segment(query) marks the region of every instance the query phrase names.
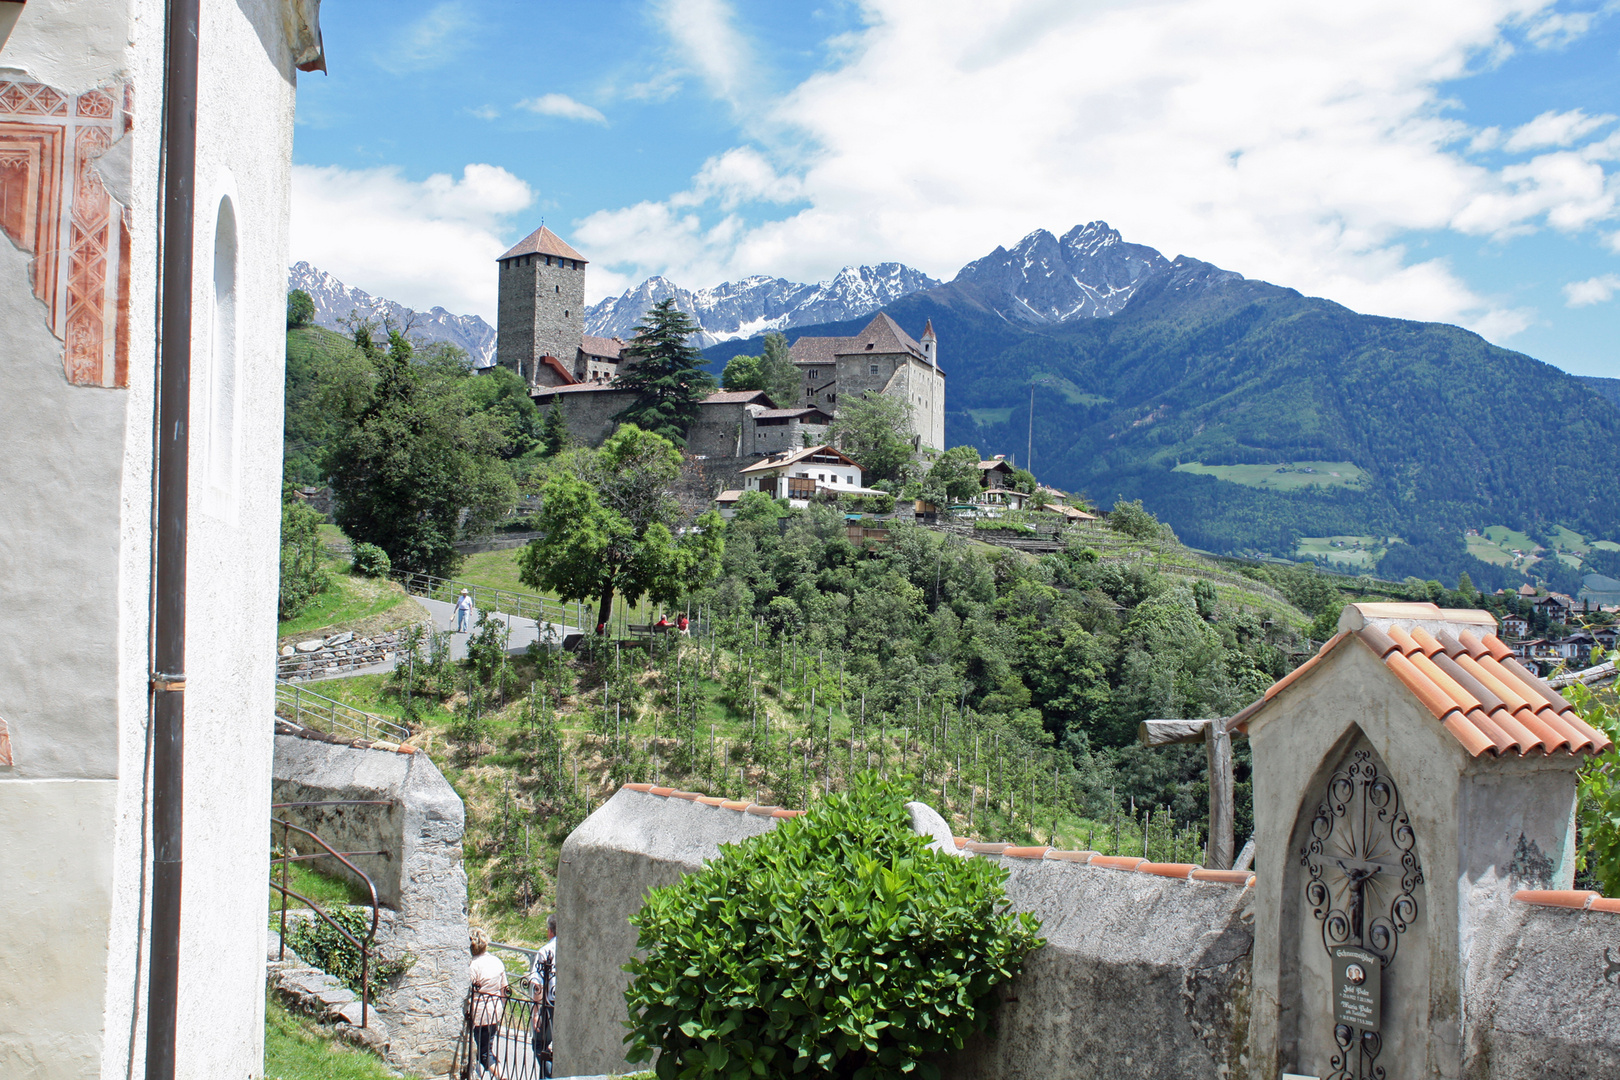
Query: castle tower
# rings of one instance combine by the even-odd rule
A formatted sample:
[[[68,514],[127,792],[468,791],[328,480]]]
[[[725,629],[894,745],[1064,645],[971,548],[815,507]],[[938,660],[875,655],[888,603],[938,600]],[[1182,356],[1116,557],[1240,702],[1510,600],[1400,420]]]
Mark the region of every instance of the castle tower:
[[[572,369],[583,339],[584,282],[586,261],[581,255],[543,225],[500,257],[496,362],[519,373],[531,385],[538,383],[541,356],[556,357],[566,369]]]
[[[937,340],[930,318],[926,323],[920,339],[920,343],[923,352],[930,364],[936,368],[938,367],[937,346]]]

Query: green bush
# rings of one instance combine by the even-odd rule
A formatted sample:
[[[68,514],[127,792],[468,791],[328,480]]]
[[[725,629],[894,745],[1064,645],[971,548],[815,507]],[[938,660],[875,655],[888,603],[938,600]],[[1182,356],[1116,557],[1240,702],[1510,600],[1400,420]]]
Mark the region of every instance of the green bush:
[[[1620,896],[1620,749],[1611,748],[1608,752],[1589,758],[1579,773],[1577,869],[1586,881],[1576,887],[1592,887],[1607,896]],[[1562,692],[1584,721],[1620,745],[1620,705],[1612,692],[1594,690],[1576,682]],[[1600,653],[1594,652],[1593,662],[1599,662]]]
[[[330,578],[323,566],[317,530],[325,519],[318,512],[294,499],[287,499],[282,506],[278,617],[283,622],[292,619],[305,609],[314,597],[330,587]]]
[[[355,993],[361,993],[361,951],[327,922],[313,915],[287,932],[286,943],[306,962],[339,979]],[[380,960],[373,948],[367,973],[372,1000],[385,989],[388,980],[408,970],[416,962],[410,955],[390,960]],[[370,928],[371,916],[369,908],[335,906],[324,909],[327,915],[357,940],[363,942]]]
[[[646,905],[633,919],[645,957],[628,963],[629,1060],[644,1061],[660,1050],[656,1071],[660,1079],[825,1077],[883,1080],[916,1074],[934,1080],[939,1071],[923,1056],[960,1046],[989,1023],[995,987],[1013,976],[1026,953],[1042,944],[1034,916],[1006,911],[1003,870],[988,862],[935,851],[911,831],[901,788],[866,773],[850,793],[833,795],[762,836],[722,848],[719,858],[673,885],[650,891]]]
[[[389,574],[391,567],[389,557],[383,549],[375,545],[367,543],[359,543],[354,545],[352,557],[352,567],[355,572],[369,578],[382,578]]]

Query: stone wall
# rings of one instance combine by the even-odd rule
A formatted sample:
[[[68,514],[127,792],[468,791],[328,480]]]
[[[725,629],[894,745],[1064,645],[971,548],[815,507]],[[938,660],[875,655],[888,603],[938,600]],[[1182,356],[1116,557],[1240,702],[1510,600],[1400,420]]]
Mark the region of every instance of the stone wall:
[[[945,1076],[1010,1080],[1079,1076],[1222,1078],[1236,1076],[1247,1036],[1247,991],[1252,944],[1249,875],[1198,871],[1189,866],[1164,867],[1135,859],[1096,859],[1080,854],[972,844],[970,854],[997,859],[1011,872],[1006,886],[1013,909],[1037,913],[1049,944],[1027,959],[1023,973],[1006,987],[996,1033],[939,1063]],[[775,825],[772,810],[656,789],[644,792],[628,787],[618,792],[567,839],[562,854],[558,893],[560,984],[556,1042],[558,1075],[629,1071],[623,1057],[625,962],[634,952],[635,931],[627,922],[650,888],[670,883],[717,855],[720,845],[760,834]],[[936,837],[949,832],[937,814],[914,812],[914,828]]]
[[[532,361],[543,355],[555,356],[568,370],[573,368],[583,336],[584,286],[585,270],[563,267],[557,259],[548,267],[543,255],[526,255],[507,260],[500,265],[497,322],[497,363],[528,374],[535,370]]]
[[[405,631],[396,630],[367,637],[356,637],[352,631],[285,644],[280,648],[277,660],[277,679],[298,681],[335,676],[346,671],[392,661]]]
[[[553,392],[548,388],[537,388],[531,396],[542,413],[549,409],[553,398],[557,401],[566,420],[570,436],[578,442],[588,446],[598,446],[611,434],[617,423],[615,416],[634,402],[635,395],[632,391],[608,388],[600,389]]]
[[[382,855],[354,859],[372,877],[382,903],[391,909],[378,930],[385,954],[409,953],[416,962],[376,1004],[391,1034],[389,1059],[396,1067],[424,1074],[444,1073],[462,1025],[461,1004],[467,987],[468,933],[465,874],[462,863],[463,805],[426,754],[358,748],[282,734],[276,736],[272,794],[274,802],[392,799],[395,806],[311,807],[280,810],[291,823],[313,830],[339,851],[383,851]],[[349,876],[334,859],[317,864],[324,870]],[[292,846],[303,852],[313,845],[295,839]]]

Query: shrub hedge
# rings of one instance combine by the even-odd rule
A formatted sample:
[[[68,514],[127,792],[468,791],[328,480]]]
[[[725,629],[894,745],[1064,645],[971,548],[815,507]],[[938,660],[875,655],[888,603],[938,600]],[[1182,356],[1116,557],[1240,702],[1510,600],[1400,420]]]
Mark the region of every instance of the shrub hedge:
[[[901,789],[867,773],[849,793],[834,794],[768,833],[722,849],[719,858],[673,885],[654,890],[634,920],[645,955],[627,964],[630,1061],[646,1061],[656,1052],[659,1079],[831,1077],[868,1080],[939,1076],[925,1055],[960,1047],[990,1022],[994,987],[1012,977],[1026,954],[1041,944],[1034,916],[1007,912],[1003,870],[984,860],[963,858],[927,848],[928,839],[912,833]]]

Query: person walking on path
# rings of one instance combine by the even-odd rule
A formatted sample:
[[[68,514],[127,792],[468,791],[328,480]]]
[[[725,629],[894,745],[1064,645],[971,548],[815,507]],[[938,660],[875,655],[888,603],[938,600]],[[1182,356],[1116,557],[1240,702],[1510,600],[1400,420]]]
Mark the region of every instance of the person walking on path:
[[[547,941],[533,956],[529,972],[523,980],[534,995],[535,1006],[533,1020],[533,1050],[536,1061],[540,1063],[541,1077],[548,1078],[552,1076],[552,1058],[553,1026],[556,986],[556,954],[557,916],[553,913],[547,917]]]
[[[510,993],[504,963],[488,952],[490,941],[488,933],[479,927],[470,930],[470,950],[473,956],[469,966],[470,993],[468,1007],[475,1063],[496,1080],[503,1080],[494,1051],[495,1036],[498,1032],[506,998]]]
[[[467,589],[463,589],[454,609],[456,621],[455,631],[460,632],[466,632],[468,619],[474,606]]]

